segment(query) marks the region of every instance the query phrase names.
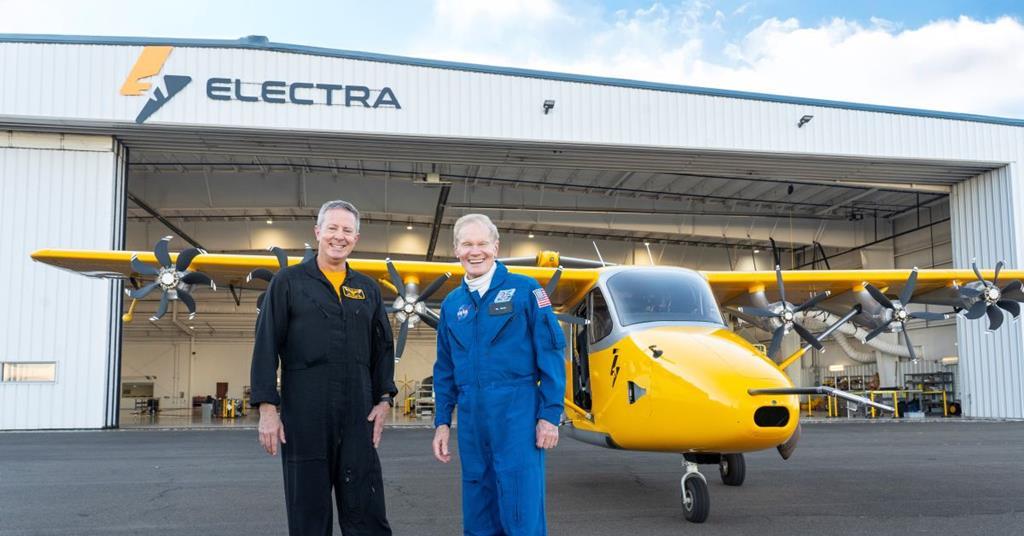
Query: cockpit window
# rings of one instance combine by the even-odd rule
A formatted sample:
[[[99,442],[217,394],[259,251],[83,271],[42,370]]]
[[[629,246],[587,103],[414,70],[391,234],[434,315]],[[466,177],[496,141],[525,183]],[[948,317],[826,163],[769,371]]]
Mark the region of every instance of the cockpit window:
[[[724,324],[714,298],[706,281],[696,274],[682,271],[656,270],[628,270],[612,276],[607,280],[607,286],[621,325],[626,326],[638,323],[666,321],[691,321]]]

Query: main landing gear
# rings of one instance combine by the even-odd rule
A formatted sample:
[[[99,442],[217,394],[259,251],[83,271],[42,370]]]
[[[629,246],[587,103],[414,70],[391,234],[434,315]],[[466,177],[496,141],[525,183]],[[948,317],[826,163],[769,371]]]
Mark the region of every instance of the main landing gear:
[[[742,454],[684,454],[683,466],[685,470],[680,482],[681,490],[681,505],[686,520],[695,523],[703,523],[707,518],[710,512],[710,498],[706,479],[699,471],[699,464],[717,464],[723,484],[730,486],[739,486],[743,484],[745,477],[745,460]]]

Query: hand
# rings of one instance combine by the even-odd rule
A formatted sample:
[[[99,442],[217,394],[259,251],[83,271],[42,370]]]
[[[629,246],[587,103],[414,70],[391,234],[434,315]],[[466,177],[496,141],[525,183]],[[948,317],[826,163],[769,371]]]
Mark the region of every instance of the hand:
[[[268,403],[262,403],[259,407],[260,416],[258,427],[258,435],[259,441],[268,454],[275,456],[278,450],[278,440],[281,444],[286,443],[284,427],[280,419],[276,406]]]
[[[374,406],[367,418],[368,421],[373,422],[373,430],[372,439],[374,448],[378,448],[380,443],[385,421],[391,405],[386,402],[382,402]]]
[[[557,445],[559,437],[558,427],[543,419],[538,419],[536,427],[536,448],[551,449]]]
[[[439,461],[446,464],[450,462],[451,458],[449,449],[450,429],[449,425],[441,425],[436,428],[432,445],[435,458]]]

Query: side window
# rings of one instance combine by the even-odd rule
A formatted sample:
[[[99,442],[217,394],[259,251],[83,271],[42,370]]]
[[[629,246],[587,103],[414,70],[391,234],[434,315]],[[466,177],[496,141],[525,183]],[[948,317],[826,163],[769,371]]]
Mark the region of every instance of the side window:
[[[612,319],[605,299],[600,290],[595,288],[591,293],[589,300],[590,302],[590,323],[589,328],[590,342],[594,343],[601,340],[610,334],[612,327]]]

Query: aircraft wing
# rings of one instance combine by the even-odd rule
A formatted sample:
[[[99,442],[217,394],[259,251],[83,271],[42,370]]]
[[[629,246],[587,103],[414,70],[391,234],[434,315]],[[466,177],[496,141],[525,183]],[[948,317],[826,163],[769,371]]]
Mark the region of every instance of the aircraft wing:
[[[133,278],[139,281],[148,281],[154,278],[136,272],[132,265],[132,258],[154,267],[159,266],[154,252],[143,251],[75,250],[41,249],[30,255],[36,261],[92,277],[115,279]],[[246,255],[205,253],[196,256],[188,267],[189,271],[203,272],[220,287],[229,287],[261,289],[267,285],[257,278],[246,280],[252,271],[261,268],[274,272],[280,267],[275,255]],[[463,269],[459,263],[451,263],[397,260],[393,263],[403,281],[416,280],[421,290],[444,273],[451,273],[452,277],[433,295],[439,299],[462,282]],[[555,307],[576,301],[597,281],[597,269],[564,269],[551,300]],[[387,296],[394,294],[386,262],[381,260],[349,259],[352,268],[379,281]],[[532,277],[542,285],[546,285],[555,272],[555,268],[525,267],[509,267],[510,271]],[[303,257],[293,256],[287,258],[289,265],[300,263]],[[172,262],[176,262],[178,254],[169,253]]]
[[[863,291],[865,283],[869,283],[890,297],[899,297],[910,278],[913,270],[829,270],[781,271],[788,301],[795,303],[803,302],[811,295],[826,291],[831,293],[830,299],[835,299],[850,291]],[[977,285],[980,277],[971,269],[917,269],[916,282],[909,303],[913,303],[961,307],[964,303],[960,287]],[[719,302],[722,306],[741,305],[748,294],[762,289],[772,302],[779,299],[777,287],[776,272],[772,271],[703,271]],[[1024,279],[1024,270],[1002,269],[995,284],[1003,289],[1017,281]],[[995,280],[995,270],[979,270],[982,279],[991,282]],[[1018,293],[1021,286],[1015,286]]]

